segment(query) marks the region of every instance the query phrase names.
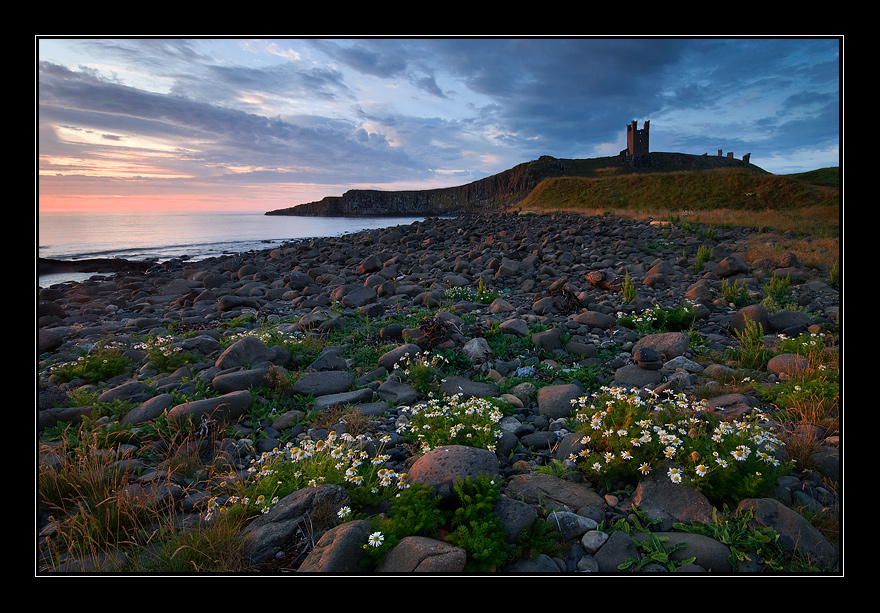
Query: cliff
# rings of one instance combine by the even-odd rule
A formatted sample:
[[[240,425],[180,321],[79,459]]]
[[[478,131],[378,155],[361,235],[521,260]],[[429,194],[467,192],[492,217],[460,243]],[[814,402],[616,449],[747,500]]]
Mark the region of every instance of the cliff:
[[[673,153],[652,153],[647,167],[635,167],[622,156],[587,159],[559,159],[548,156],[520,164],[508,170],[471,183],[454,187],[407,191],[349,190],[341,196],[328,196],[319,201],[266,212],[266,215],[324,216],[380,216],[413,215],[436,216],[506,208],[522,200],[545,179],[566,176],[596,177],[612,174],[624,174],[681,170],[696,170],[737,165],[751,167],[748,163],[734,159]]]

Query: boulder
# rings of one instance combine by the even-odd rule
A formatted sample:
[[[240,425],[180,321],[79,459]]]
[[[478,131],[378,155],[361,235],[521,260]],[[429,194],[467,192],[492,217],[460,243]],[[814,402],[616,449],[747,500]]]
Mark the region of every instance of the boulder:
[[[365,520],[354,520],[332,528],[323,534],[297,571],[301,573],[315,572],[328,573],[353,573],[363,571],[359,564],[365,553],[364,546],[373,530],[372,524]]]
[[[821,567],[831,567],[836,561],[839,553],[806,518],[778,501],[769,497],[759,499],[748,499],[741,501],[737,507],[737,512],[753,511],[753,520],[762,526],[774,529],[779,535],[777,542],[785,551],[796,552],[808,558],[814,563]]]
[[[671,530],[673,522],[689,523],[693,521],[708,523],[712,521],[712,505],[705,496],[694,488],[684,483],[674,483],[667,475],[668,469],[674,465],[667,462],[640,480],[632,498],[633,504],[646,513],[650,518],[661,521],[661,529]]]
[[[497,384],[490,382],[475,382],[465,377],[454,375],[445,378],[441,384],[441,393],[445,396],[450,397],[455,395],[459,395],[466,399],[477,397],[482,398],[488,398],[497,397],[500,393]]]
[[[397,363],[409,357],[414,357],[421,352],[421,348],[417,344],[407,343],[395,348],[387,352],[380,357],[377,362],[380,367],[384,367],[388,372],[392,371]]]
[[[749,320],[760,325],[762,330],[766,333],[770,328],[769,317],[765,308],[762,305],[756,304],[743,307],[737,311],[731,319],[729,326],[732,332],[742,334],[746,328],[746,321]]]
[[[213,378],[211,385],[216,391],[222,394],[240,390],[247,390],[252,387],[257,388],[269,388],[272,386],[273,378],[271,371],[267,368],[254,368],[256,369],[239,370],[231,372],[225,372]]]
[[[584,393],[583,388],[576,384],[547,385],[539,389],[537,398],[539,414],[544,415],[550,419],[558,419],[567,417],[572,413],[573,409],[572,401],[580,398]]]
[[[696,558],[693,563],[709,572],[720,573],[729,573],[733,571],[729,559],[731,552],[729,547],[710,537],[700,534],[675,531],[671,532],[656,532],[652,534],[663,541],[666,549],[682,544],[686,546],[670,553],[670,560],[680,562],[692,557]],[[646,533],[637,532],[631,536],[637,544],[646,541],[650,536]],[[677,572],[681,572],[682,566]]]
[[[382,562],[376,570],[381,573],[418,573],[422,572],[439,573],[457,573],[463,570],[467,559],[467,555],[465,550],[447,543],[423,536],[406,536],[388,552]]]
[[[473,481],[480,475],[495,476],[499,474],[499,462],[495,454],[488,450],[474,447],[455,445],[449,445],[434,449],[418,458],[412,466],[406,480],[411,483],[425,483],[432,486],[436,494],[446,501],[454,498],[455,494],[454,488],[457,481],[470,477]]]
[[[221,369],[239,368],[248,365],[254,365],[263,362],[275,362],[279,354],[274,349],[269,347],[261,340],[253,336],[246,336],[228,347],[218,358],[215,363]]]
[[[635,356],[641,349],[650,349],[660,356],[663,361],[667,361],[679,356],[684,355],[688,350],[690,346],[690,339],[686,332],[666,332],[646,335],[639,339],[634,346],[632,351]]]
[[[203,416],[212,419],[234,419],[240,416],[248,410],[252,401],[250,393],[245,390],[232,392],[216,397],[182,403],[175,406],[168,410],[169,419],[181,423],[191,417],[197,420]]]
[[[267,512],[253,519],[241,532],[244,553],[252,565],[259,566],[272,559],[295,535],[299,528],[309,528],[314,536],[322,535],[334,525],[337,511],[350,502],[348,494],[340,485],[323,484],[315,487],[309,487],[298,490],[284,497]],[[366,538],[360,544],[366,543]]]
[[[505,489],[504,494],[511,498],[523,501],[529,504],[540,504],[545,508],[552,510],[561,509],[577,510],[584,506],[605,507],[605,500],[588,484],[568,481],[547,473],[529,473],[512,476]]]
[[[291,389],[294,394],[304,395],[321,396],[340,393],[349,391],[354,383],[354,379],[353,375],[345,371],[320,371],[316,372],[308,372],[299,377],[294,383]]]
[[[809,360],[805,357],[797,354],[786,353],[777,355],[770,359],[767,365],[767,371],[772,374],[784,379],[792,378],[805,373],[810,366]]]

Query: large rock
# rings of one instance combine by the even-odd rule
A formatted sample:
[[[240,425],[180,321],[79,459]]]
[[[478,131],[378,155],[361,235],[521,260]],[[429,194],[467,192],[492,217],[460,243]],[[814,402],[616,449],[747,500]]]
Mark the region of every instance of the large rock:
[[[468,357],[471,363],[479,365],[488,361],[492,356],[491,350],[485,338],[481,337],[476,337],[467,342],[462,348],[461,352]]]
[[[546,351],[551,351],[563,348],[562,337],[562,329],[558,327],[545,331],[532,334],[532,341],[535,346]]]
[[[529,504],[540,504],[548,510],[567,509],[575,511],[585,506],[605,508],[605,500],[587,484],[568,481],[552,475],[543,473],[518,474],[510,479],[503,494],[511,498],[524,501]]]
[[[320,371],[306,373],[299,377],[294,383],[291,389],[294,394],[319,396],[342,393],[350,390],[354,382],[353,375],[345,371]]]
[[[765,308],[761,305],[755,304],[743,307],[737,311],[731,319],[729,326],[732,332],[741,334],[746,330],[747,321],[751,321],[759,325],[765,334],[770,328],[769,316]]]
[[[693,521],[708,523],[712,521],[712,505],[705,496],[694,488],[683,483],[674,483],[667,475],[668,470],[673,464],[667,463],[657,469],[652,470],[650,474],[642,478],[633,494],[633,504],[646,513],[650,518],[661,521],[661,529],[671,529],[673,523],[678,522],[688,524]]]
[[[577,323],[604,330],[609,330],[617,325],[617,320],[614,316],[595,311],[584,311],[572,317],[572,320]]]
[[[217,397],[182,403],[175,406],[168,410],[168,418],[181,424],[189,418],[199,419],[203,416],[214,420],[223,419],[234,419],[240,416],[248,410],[252,401],[250,393],[246,390],[233,392]]]
[[[572,413],[573,409],[572,401],[580,398],[584,392],[583,388],[576,384],[572,383],[570,384],[550,385],[540,388],[537,399],[539,414],[544,415],[552,420],[567,417]]]
[[[257,388],[269,388],[272,386],[273,378],[271,371],[267,368],[256,368],[229,372],[225,372],[213,378],[211,385],[216,391],[222,394],[240,390],[246,390],[252,387]]]
[[[604,573],[608,573],[621,572],[619,566],[632,559],[638,560],[641,557],[636,543],[630,535],[621,530],[615,530],[593,556],[598,566],[599,572]]]
[[[108,403],[127,400],[136,395],[149,391],[149,385],[142,381],[129,381],[120,385],[110,389],[100,395],[97,401],[100,403]]]
[[[518,536],[522,531],[530,528],[535,522],[537,518],[537,512],[533,506],[525,502],[502,495],[495,504],[495,515],[499,517],[504,527],[505,539],[507,543],[515,543]]]
[[[167,409],[173,405],[174,399],[171,394],[166,393],[155,396],[129,411],[120,419],[120,424],[133,425],[148,422],[160,416]]]
[[[441,573],[457,573],[463,570],[467,559],[467,555],[465,550],[447,543],[423,536],[409,536],[403,538],[398,544],[387,553],[384,559],[376,570],[381,573],[418,573],[422,572]]]
[[[676,532],[657,532],[651,534],[664,541],[664,546],[668,549],[682,543],[686,546],[673,552],[669,555],[672,561],[680,562],[692,557],[696,558],[693,563],[709,572],[720,573],[729,573],[734,570],[731,566],[729,560],[731,552],[728,546],[708,536],[692,533],[674,531]],[[649,537],[648,533],[639,532],[631,536],[637,544],[646,541]]]
[[[688,350],[690,346],[690,339],[686,332],[666,332],[662,333],[651,334],[644,336],[637,341],[633,348],[632,353],[635,354],[644,348],[651,349],[665,361],[684,355]]]
[[[615,371],[614,376],[614,381],[619,384],[624,386],[636,388],[653,387],[662,382],[663,376],[659,370],[644,369],[637,365],[625,365]]]
[[[376,290],[369,286],[361,286],[345,294],[342,299],[343,305],[352,308],[358,308],[376,301],[378,297]]]
[[[352,573],[361,571],[360,562],[365,554],[364,546],[373,530],[373,526],[367,520],[354,520],[332,528],[323,534],[305,560],[299,567],[297,572]]]
[[[466,399],[478,397],[479,398],[491,398],[499,396],[499,388],[495,383],[487,382],[475,382],[465,377],[454,375],[445,378],[441,384],[441,391],[444,396],[449,396],[460,395]]]
[[[734,276],[734,275],[747,273],[749,270],[748,266],[737,256],[731,255],[721,260],[712,270],[713,273],[719,277],[724,278]]]
[[[784,550],[802,555],[821,567],[831,567],[837,560],[838,552],[806,518],[772,498],[742,500],[737,507],[737,512],[752,511],[754,521],[763,526],[771,528],[779,534],[777,542]]]
[[[244,528],[241,533],[245,555],[252,565],[259,566],[270,560],[292,539],[299,528],[311,530],[313,535],[322,535],[332,527],[339,509],[351,502],[345,489],[337,485],[323,484],[315,487],[306,487],[284,497],[267,512],[257,517]]]
[[[243,366],[254,365],[263,362],[275,362],[278,357],[278,353],[274,348],[270,348],[258,338],[251,336],[246,336],[236,342],[226,349],[218,358],[215,363],[219,368],[224,369],[238,368]]]
[[[377,395],[391,406],[411,405],[419,399],[419,393],[409,385],[405,383],[390,379],[380,384],[376,391]]]
[[[474,481],[480,475],[495,476],[499,474],[499,462],[495,454],[485,449],[458,445],[448,445],[433,450],[420,457],[411,467],[407,480],[412,483],[425,483],[432,486],[436,494],[444,500],[452,499],[455,495],[454,488],[458,479],[470,478]]]
[[[318,411],[325,411],[337,406],[341,406],[356,405],[370,401],[373,397],[373,391],[369,388],[363,388],[345,392],[325,395],[316,397],[314,401],[314,409]]]
[[[378,366],[383,367],[390,372],[394,369],[395,365],[408,357],[413,358],[422,351],[418,345],[411,343],[406,343],[391,350],[382,355],[378,360]]]
[[[810,367],[809,361],[806,357],[796,354],[786,353],[777,355],[769,360],[767,367],[769,373],[785,379],[794,377],[805,374]]]

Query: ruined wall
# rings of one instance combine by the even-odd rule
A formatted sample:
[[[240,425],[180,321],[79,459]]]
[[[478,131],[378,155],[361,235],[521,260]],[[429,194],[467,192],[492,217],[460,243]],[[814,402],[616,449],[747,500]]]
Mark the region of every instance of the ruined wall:
[[[646,166],[650,164],[649,147],[649,133],[650,121],[645,121],[643,129],[639,130],[637,127],[637,123],[634,119],[627,127],[627,149],[620,152],[621,157],[626,161],[636,166]]]

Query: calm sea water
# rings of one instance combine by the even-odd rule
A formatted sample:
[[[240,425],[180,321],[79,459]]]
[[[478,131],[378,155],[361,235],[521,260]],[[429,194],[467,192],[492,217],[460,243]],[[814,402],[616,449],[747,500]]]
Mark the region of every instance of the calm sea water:
[[[423,217],[388,217],[362,218],[267,216],[260,213],[180,213],[158,214],[116,212],[99,214],[75,212],[40,213],[38,217],[38,257],[71,260],[114,257],[133,260],[155,259],[161,261],[181,257],[197,260],[225,254],[267,249],[293,240],[341,235],[363,230],[412,224]],[[92,273],[44,276],[37,279],[41,286],[72,280],[78,281],[90,277]]]

